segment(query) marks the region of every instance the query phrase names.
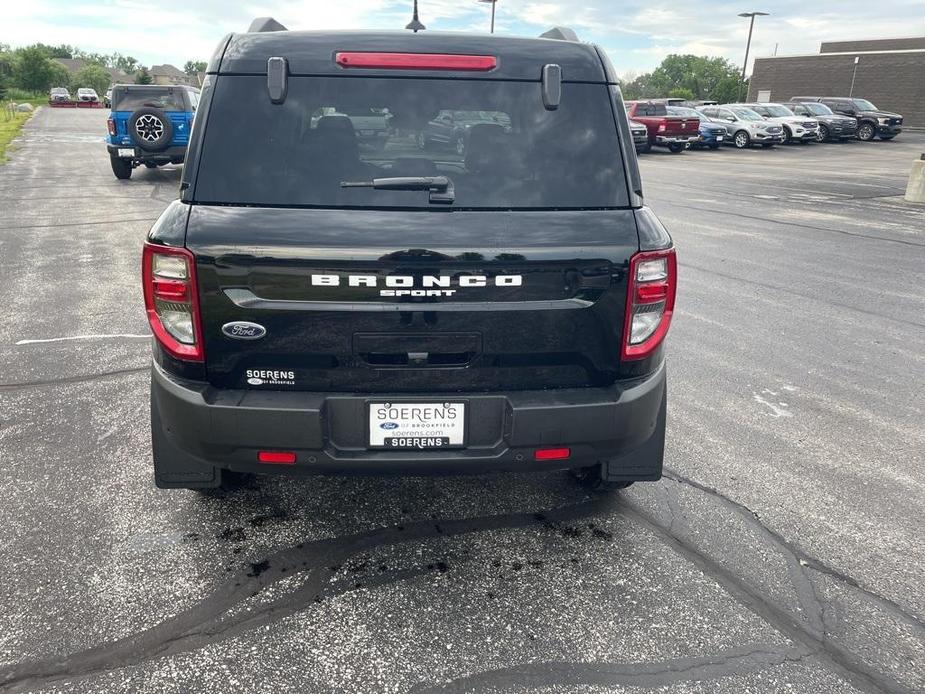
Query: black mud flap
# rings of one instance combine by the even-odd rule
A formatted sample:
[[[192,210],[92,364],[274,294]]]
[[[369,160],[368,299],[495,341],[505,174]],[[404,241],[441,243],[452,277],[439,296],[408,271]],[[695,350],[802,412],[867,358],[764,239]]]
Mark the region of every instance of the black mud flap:
[[[164,430],[153,388],[151,394],[151,420],[152,450],[155,484],[160,489],[175,489],[179,488],[198,489],[217,488],[223,486],[224,471],[209,464],[191,455],[174,445]]]
[[[603,461],[601,465],[601,476],[605,482],[638,481],[654,481],[662,478],[666,425],[667,381],[661,402],[656,418],[653,432],[649,439],[638,448],[622,456]]]

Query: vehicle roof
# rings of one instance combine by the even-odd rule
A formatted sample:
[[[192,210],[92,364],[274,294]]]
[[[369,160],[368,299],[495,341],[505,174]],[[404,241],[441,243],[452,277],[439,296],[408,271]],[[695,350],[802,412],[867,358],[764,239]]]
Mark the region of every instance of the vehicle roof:
[[[594,45],[579,42],[544,38],[519,38],[463,33],[431,32],[366,32],[272,31],[255,33],[233,34],[223,41],[208,67],[207,73],[262,75],[267,74],[267,60],[271,57],[287,58],[290,75],[321,75],[346,74],[348,70],[334,63],[334,53],[339,51],[415,53],[477,55],[492,55],[498,58],[498,66],[490,72],[441,71],[349,69],[349,75],[363,76],[367,75],[404,77],[436,74],[442,77],[473,79],[511,79],[541,81],[542,66],[554,62],[562,67],[562,81],[606,82],[604,62]]]
[[[136,84],[115,84],[110,88],[111,90],[134,91],[144,91],[149,92],[152,90],[161,90],[168,91],[178,89],[185,90],[200,91],[198,88],[187,85],[164,85],[150,84],[146,85]]]

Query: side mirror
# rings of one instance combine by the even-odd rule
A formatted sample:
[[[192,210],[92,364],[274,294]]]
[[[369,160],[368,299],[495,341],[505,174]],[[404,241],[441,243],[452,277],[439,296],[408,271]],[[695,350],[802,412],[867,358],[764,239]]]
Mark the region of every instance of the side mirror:
[[[737,118],[734,116],[729,116],[725,118],[726,121],[731,122],[737,122]]]

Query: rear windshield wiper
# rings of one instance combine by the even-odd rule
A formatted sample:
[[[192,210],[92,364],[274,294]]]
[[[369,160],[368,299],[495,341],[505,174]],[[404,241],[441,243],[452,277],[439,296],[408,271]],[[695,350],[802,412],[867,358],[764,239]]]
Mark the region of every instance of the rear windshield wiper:
[[[398,177],[376,178],[370,181],[342,181],[340,185],[344,188],[355,188],[362,187],[383,190],[408,191],[430,191],[429,203],[452,204],[455,199],[455,190],[452,180],[446,176],[430,176],[428,177]]]

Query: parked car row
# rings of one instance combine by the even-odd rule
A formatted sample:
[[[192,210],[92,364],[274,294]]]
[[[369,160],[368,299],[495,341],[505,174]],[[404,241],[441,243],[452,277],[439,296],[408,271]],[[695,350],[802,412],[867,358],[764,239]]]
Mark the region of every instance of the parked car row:
[[[675,154],[690,148],[718,149],[723,143],[742,149],[758,146],[769,148],[778,144],[839,141],[856,138],[865,141],[876,139],[890,140],[902,131],[902,115],[879,110],[867,100],[855,98],[796,96],[786,103],[766,103],[750,102],[723,104],[701,102],[695,105],[678,99],[662,99],[627,101],[625,105],[637,152],[648,152],[652,146],[664,146]]]
[[[98,107],[102,106],[100,98],[96,91],[91,88],[78,88],[74,97],[72,97],[68,89],[61,87],[55,87],[50,90],[48,101],[49,105],[55,107],[72,107],[76,106],[93,107]]]

